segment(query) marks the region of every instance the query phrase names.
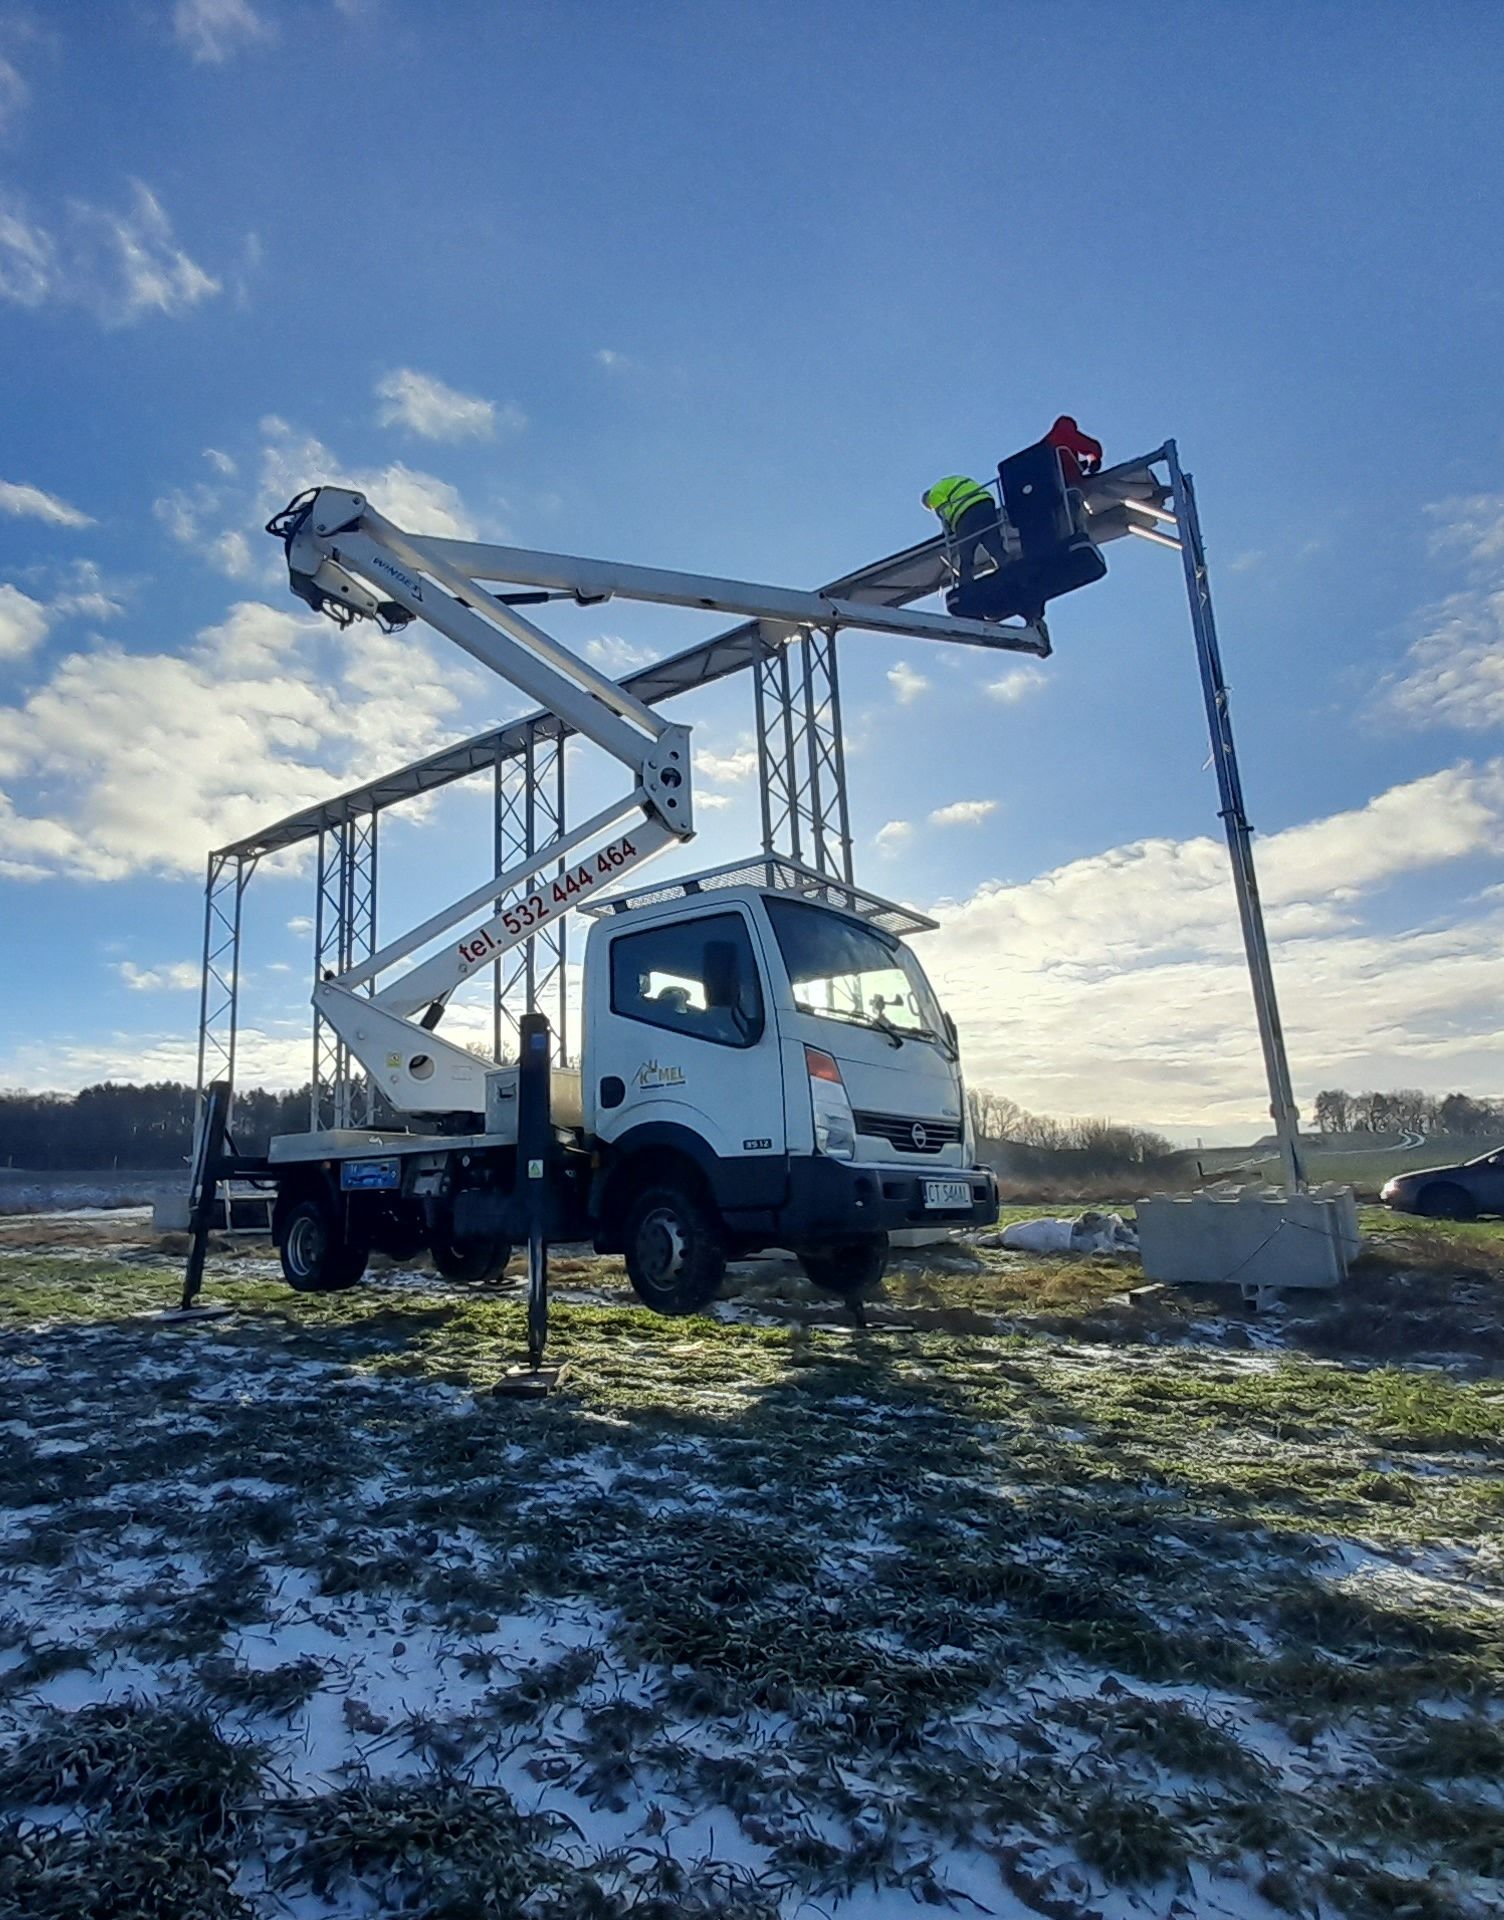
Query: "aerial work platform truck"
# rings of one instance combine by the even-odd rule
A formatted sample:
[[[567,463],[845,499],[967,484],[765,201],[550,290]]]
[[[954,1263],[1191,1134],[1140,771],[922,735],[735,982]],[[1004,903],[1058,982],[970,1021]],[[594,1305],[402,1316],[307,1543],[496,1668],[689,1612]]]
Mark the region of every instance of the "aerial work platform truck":
[[[354,1285],[374,1249],[404,1259],[427,1249],[445,1275],[477,1282],[501,1272],[519,1242],[571,1238],[623,1256],[637,1295],[664,1314],[702,1309],[718,1292],[727,1260],[772,1245],[794,1251],[814,1284],[852,1298],[880,1277],[893,1230],[988,1223],[997,1211],[994,1175],[974,1161],[956,1031],[907,940],[935,923],[847,882],[775,853],[645,886],[632,881],[647,860],[694,837],[690,730],[667,721],[517,610],[553,596],[588,603],[613,596],[744,613],[788,626],[856,627],[1043,655],[1050,649],[1042,624],[1011,625],[753,584],[419,536],[393,525],[358,492],[323,486],[298,497],[268,528],[284,543],[293,591],[343,624],[368,618],[393,631],[422,619],[626,767],[623,796],[347,970],[318,980],[313,1000],[378,1092],[391,1124],[278,1136],[265,1162],[235,1168],[275,1184],[274,1233],[288,1283],[313,1292]],[[549,1069],[542,1017],[525,1022],[520,1063],[485,1061],[439,1030],[454,992],[522,942],[576,909],[588,916],[578,1070]]]
[[[584,1239],[623,1255],[638,1296],[662,1313],[692,1312],[714,1298],[728,1259],[773,1245],[793,1251],[817,1285],[854,1300],[880,1275],[895,1230],[983,1223],[995,1215],[995,1181],[974,1161],[955,1030],[908,941],[935,923],[857,886],[815,826],[815,864],[800,859],[793,744],[799,725],[815,756],[813,706],[795,721],[786,661],[800,647],[808,703],[814,639],[825,639],[836,743],[833,642],[844,627],[1048,657],[1045,603],[1103,577],[1102,545],[1129,536],[1174,550],[1181,564],[1289,1214],[1274,1224],[1298,1230],[1307,1186],[1195,499],[1175,442],[1102,470],[1098,448],[1064,415],[1043,440],[1000,463],[988,567],[973,573],[952,529],[814,592],[421,535],[394,526],[358,492],[326,485],[301,494],[267,526],[284,544],[293,592],[342,624],[368,619],[393,632],[420,618],[538,703],[541,709],[209,856],[198,1079],[204,1096],[190,1188],[191,1241],[182,1304],[198,1295],[218,1182],[243,1177],[273,1197],[274,1229],[288,1283],[309,1292],[353,1286],[374,1249],[404,1259],[426,1249],[447,1276],[485,1280],[527,1241],[530,1360],[542,1354],[549,1238]],[[261,856],[368,818],[366,851],[341,868],[338,942],[316,933],[314,1125],[274,1140],[266,1158],[237,1154],[231,1136],[241,893]],[[525,855],[397,940],[375,949],[375,810],[486,766],[518,751],[552,744],[562,822],[562,743],[577,735],[619,761],[630,777],[622,798],[535,849],[529,784]],[[695,835],[689,729],[663,721],[651,702],[768,660],[780,664],[787,763],[767,755],[763,679],[756,680],[765,787],[762,851],[744,861],[643,886],[643,863]],[[578,1069],[553,1065],[544,1016],[522,1014],[518,1062],[480,1056],[439,1031],[456,991],[540,933],[557,944],[560,920],[577,909],[589,917]],[[554,599],[593,605],[613,598],[738,614],[741,624],[617,684],[518,611]],[[1207,1269],[1236,1279],[1248,1261],[1214,1221]],[[776,851],[769,797],[782,780],[794,852]],[[329,1085],[359,1094],[370,1125],[348,1125],[354,1104],[320,1097]],[[326,1035],[337,1036],[333,1083],[320,1076]],[[364,910],[353,886],[360,859],[369,861]],[[913,604],[943,592],[944,614]]]

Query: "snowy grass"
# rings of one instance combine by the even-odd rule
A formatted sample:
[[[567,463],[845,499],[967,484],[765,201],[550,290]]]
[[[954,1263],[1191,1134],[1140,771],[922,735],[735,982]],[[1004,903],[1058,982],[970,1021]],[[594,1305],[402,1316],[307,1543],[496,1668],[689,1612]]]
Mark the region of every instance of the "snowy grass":
[[[946,1256],[896,1272],[863,1329],[767,1264],[749,1270],[716,1317],[667,1323],[633,1307],[616,1262],[559,1261],[553,1347],[567,1368],[559,1393],[533,1404],[492,1393],[522,1340],[521,1303],[397,1270],[343,1296],[292,1297],[254,1253],[213,1262],[208,1296],[233,1305],[228,1319],[164,1324],[141,1316],[171,1297],[171,1273],[145,1249],[86,1259],[10,1245],[0,1263],[0,1915],[324,1916],[362,1913],[747,1916],[909,1913],[915,1902],[1002,1914],[1487,1914],[1504,1894],[1504,1389],[1496,1359],[1504,1234],[1379,1222],[1386,1241],[1345,1297],[1254,1320],[1229,1299],[1131,1298],[1124,1264]],[[1400,1351],[1385,1304],[1415,1335]]]

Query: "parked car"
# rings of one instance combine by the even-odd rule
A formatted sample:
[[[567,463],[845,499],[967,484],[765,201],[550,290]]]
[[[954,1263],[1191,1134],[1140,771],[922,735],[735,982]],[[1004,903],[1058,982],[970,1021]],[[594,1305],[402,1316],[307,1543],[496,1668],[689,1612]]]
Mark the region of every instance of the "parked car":
[[[1406,1172],[1389,1180],[1381,1190],[1380,1199],[1389,1208],[1436,1218],[1470,1220],[1481,1214],[1504,1214],[1504,1149],[1498,1149],[1461,1164]]]

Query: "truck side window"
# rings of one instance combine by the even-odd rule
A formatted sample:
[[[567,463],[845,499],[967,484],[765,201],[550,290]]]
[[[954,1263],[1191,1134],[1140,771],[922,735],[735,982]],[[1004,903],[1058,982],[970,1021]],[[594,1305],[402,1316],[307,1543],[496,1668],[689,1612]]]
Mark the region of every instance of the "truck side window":
[[[764,1031],[764,1010],[756,963],[744,920],[737,914],[726,912],[620,935],[611,944],[611,1004],[613,1013],[717,1044],[742,1048],[755,1044]]]

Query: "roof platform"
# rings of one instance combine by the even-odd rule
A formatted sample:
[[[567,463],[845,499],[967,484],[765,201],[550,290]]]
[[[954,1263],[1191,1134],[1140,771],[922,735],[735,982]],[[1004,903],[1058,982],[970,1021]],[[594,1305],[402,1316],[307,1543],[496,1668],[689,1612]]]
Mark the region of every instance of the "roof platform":
[[[939,923],[917,912],[832,875],[819,872],[783,854],[768,854],[736,861],[641,888],[605,896],[580,906],[580,912],[591,917],[606,916],[668,901],[689,898],[728,887],[749,886],[821,904],[866,921],[890,933],[900,935],[935,930]]]
[[[523,757],[535,743],[567,739],[573,730],[555,714],[539,711],[476,735],[308,808],[215,851],[215,860],[254,861],[512,759]],[[799,629],[787,621],[753,617],[621,680],[623,688],[649,706],[751,669]],[[1099,543],[1135,533],[1151,538],[1169,491],[1151,469],[1165,457],[1162,449],[1091,476],[1082,487],[1093,541]],[[817,591],[823,600],[899,608],[941,592],[951,579],[944,538],[938,536],[835,580]],[[524,575],[542,576],[547,557],[515,550]],[[434,542],[434,550],[463,555],[465,543]],[[607,587],[613,569],[601,562],[602,588]],[[960,631],[977,623],[967,621],[954,624]],[[1020,628],[1002,628],[999,633],[1020,634]]]

